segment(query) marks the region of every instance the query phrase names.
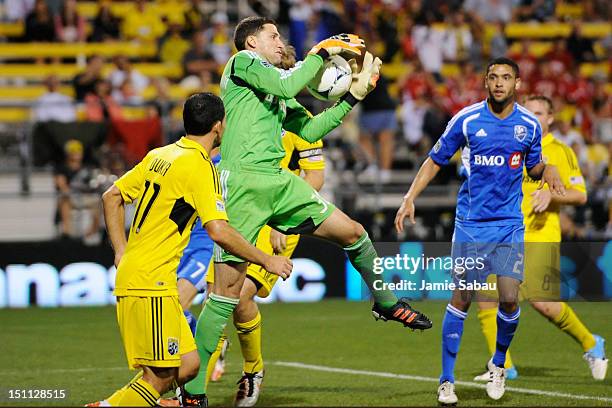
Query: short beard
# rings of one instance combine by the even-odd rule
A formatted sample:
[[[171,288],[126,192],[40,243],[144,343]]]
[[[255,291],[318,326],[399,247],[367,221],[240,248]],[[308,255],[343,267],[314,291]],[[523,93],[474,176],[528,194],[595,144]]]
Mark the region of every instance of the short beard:
[[[511,103],[513,103],[515,99],[515,94],[513,93],[509,95],[504,99],[500,101],[496,101],[493,95],[490,92],[489,97],[489,102],[496,113],[500,112]]]

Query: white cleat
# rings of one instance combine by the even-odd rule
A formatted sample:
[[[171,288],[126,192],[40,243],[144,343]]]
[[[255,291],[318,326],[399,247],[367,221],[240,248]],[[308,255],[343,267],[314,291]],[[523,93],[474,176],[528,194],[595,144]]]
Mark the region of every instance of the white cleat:
[[[486,390],[487,394],[490,398],[494,400],[498,400],[502,398],[505,392],[505,369],[500,367],[495,366],[491,360],[488,364],[488,368],[491,374],[489,379],[486,385]]]
[[[225,372],[226,359],[225,359],[228,348],[229,350],[230,342],[226,337],[223,342],[223,343],[219,357],[216,362],[211,375],[210,381],[214,382],[218,382],[221,378]]]
[[[243,373],[243,375],[237,384],[239,385],[234,404],[235,407],[251,407],[255,406],[258,400],[262,385],[264,375],[264,371],[252,373]]]
[[[454,384],[448,381],[446,381],[439,385],[438,392],[438,402],[443,405],[456,405],[458,401],[454,388]]]
[[[608,365],[608,360],[605,354],[605,341],[602,337],[598,335],[593,335],[596,341],[596,345],[584,354],[583,357],[587,362],[591,371],[592,376],[596,380],[604,380],[606,376]]]

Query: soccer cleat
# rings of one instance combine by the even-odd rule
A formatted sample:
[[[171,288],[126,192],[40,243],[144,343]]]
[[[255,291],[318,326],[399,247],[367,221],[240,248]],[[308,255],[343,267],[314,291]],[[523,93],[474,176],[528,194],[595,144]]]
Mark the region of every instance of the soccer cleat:
[[[438,388],[438,402],[442,405],[456,405],[458,401],[457,397],[454,390],[454,384],[448,381],[444,381]]]
[[[474,381],[484,382],[488,382],[490,380],[492,373],[489,369],[489,362],[491,362],[491,360],[489,360],[489,361],[485,366],[486,371],[482,374],[475,377],[474,376]],[[506,380],[513,380],[517,378],[518,376],[518,372],[515,366],[512,366],[512,367],[505,369],[505,376]]]
[[[195,407],[199,408],[208,407],[208,400],[206,394],[191,394],[186,391],[184,387],[179,387],[181,388],[181,392],[180,396],[181,406],[186,407]]]
[[[215,382],[220,380],[225,371],[225,357],[230,345],[229,339],[225,338],[223,343],[219,357],[216,362],[211,375],[210,381]]]
[[[252,373],[243,373],[243,375],[237,383],[239,385],[234,404],[235,407],[253,407],[257,402],[260,392],[264,375],[264,371]]]
[[[157,404],[162,407],[180,407],[181,405],[179,400],[176,396],[172,398],[164,399],[162,398],[158,399]]]
[[[588,363],[592,375],[595,380],[605,380],[608,364],[608,360],[605,354],[605,339],[598,335],[593,335],[596,342],[595,346],[586,352],[583,357]]]
[[[498,400],[502,398],[505,392],[505,368],[495,366],[490,359],[488,364],[488,368],[491,373],[490,377],[486,385],[486,390],[487,394],[490,398],[494,400]]]
[[[94,408],[101,407],[110,407],[111,405],[105,400],[101,400],[103,401],[98,401],[86,404],[83,406],[86,407]]]
[[[372,313],[375,319],[386,321],[391,320],[400,322],[406,327],[413,329],[418,329],[422,330],[432,328],[432,323],[429,318],[420,312],[412,308],[408,303],[406,298],[401,298],[391,308],[383,309],[379,304],[375,303],[372,308]]]

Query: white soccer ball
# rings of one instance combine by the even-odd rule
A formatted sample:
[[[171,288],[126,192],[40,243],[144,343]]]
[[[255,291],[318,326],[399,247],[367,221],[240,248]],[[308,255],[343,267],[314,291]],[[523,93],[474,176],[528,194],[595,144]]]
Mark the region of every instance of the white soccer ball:
[[[323,67],[319,72],[307,86],[308,91],[315,97],[320,100],[327,101],[334,101],[338,99],[348,91],[352,82],[352,71],[348,62],[343,58],[335,54],[326,60]]]

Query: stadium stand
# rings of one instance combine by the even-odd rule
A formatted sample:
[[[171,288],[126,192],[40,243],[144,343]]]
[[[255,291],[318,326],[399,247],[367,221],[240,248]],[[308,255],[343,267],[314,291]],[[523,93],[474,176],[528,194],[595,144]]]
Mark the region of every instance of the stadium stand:
[[[113,58],[128,58],[131,68],[148,78],[148,85],[136,91],[128,79],[114,85],[101,99],[100,114],[109,129],[146,129],[141,137],[130,139],[130,130],[108,134],[101,148],[115,151],[130,163],[148,147],[173,140],[182,133],[180,118],[182,101],[193,92],[205,89],[219,93],[218,78],[225,53],[229,52],[233,25],[245,15],[263,13],[277,19],[284,35],[306,50],[309,42],[343,31],[354,31],[365,38],[369,48],[386,60],[382,71],[388,81],[388,92],[398,103],[396,114],[400,124],[396,133],[392,172],[381,181],[376,172],[366,172],[357,129],[358,111],[325,140],[332,169],[329,182],[328,194],[336,195],[334,201],[358,217],[380,239],[396,239],[391,227],[392,217],[401,200],[401,194],[414,175],[415,170],[449,118],[458,109],[483,97],[481,69],[488,58],[499,53],[515,58],[522,68],[525,95],[532,92],[544,93],[553,98],[559,115],[555,132],[566,122],[579,138],[575,148],[588,176],[590,202],[573,216],[578,237],[603,237],[612,235],[612,183],[610,179],[612,148],[610,129],[612,31],[609,2],[602,0],[578,1],[555,1],[552,10],[532,10],[527,2],[517,1],[514,9],[490,9],[473,0],[445,2],[411,1],[333,1],[314,4],[276,0],[259,1],[243,0],[76,1],[76,14],[83,18],[87,42],[58,42],[54,37],[42,42],[28,42],[27,22],[32,10],[6,8],[18,3],[0,1],[0,176],[18,178],[16,191],[0,191],[0,201],[19,192],[36,196],[41,177],[52,177],[52,168],[31,161],[37,103],[48,91],[45,83],[51,75],[61,82],[55,91],[74,101],[73,79],[85,69],[87,59],[97,55],[105,60],[99,78],[107,80],[115,68]],[[453,168],[442,173],[437,184],[422,201],[426,208],[415,231],[421,239],[442,236],[452,228],[451,223],[442,230],[432,226],[452,213],[458,180]],[[183,58],[195,42],[203,48],[201,54],[217,61],[190,75],[184,72]],[[74,102],[77,123],[91,118],[88,103]],[[325,107],[305,93],[299,98],[314,112]],[[422,38],[432,41],[423,53]],[[23,2],[32,7],[43,0]],[[299,25],[303,18],[311,24]],[[44,189],[43,195],[54,194]]]

